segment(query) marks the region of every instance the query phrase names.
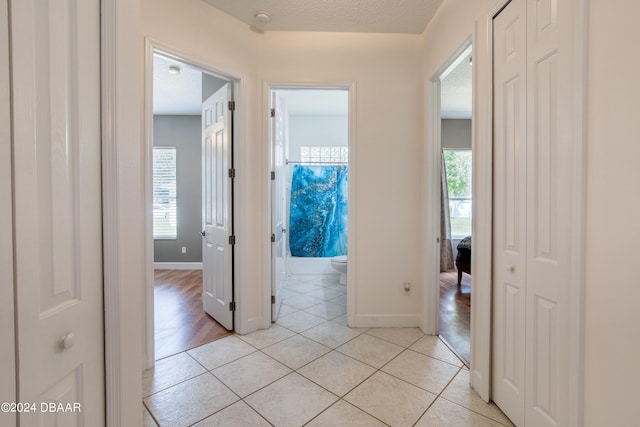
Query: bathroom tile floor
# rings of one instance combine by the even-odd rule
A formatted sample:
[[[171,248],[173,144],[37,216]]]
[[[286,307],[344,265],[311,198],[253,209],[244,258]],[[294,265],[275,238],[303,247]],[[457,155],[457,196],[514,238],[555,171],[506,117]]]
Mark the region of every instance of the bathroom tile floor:
[[[513,426],[494,404],[485,404],[469,386],[469,372],[460,361],[437,337],[424,335],[418,328],[348,328],[346,320],[346,288],[338,283],[337,276],[298,276],[286,282],[282,293],[283,303],[278,321],[271,328],[244,335],[233,335],[157,361],[156,367],[143,373],[144,426],[332,426]]]

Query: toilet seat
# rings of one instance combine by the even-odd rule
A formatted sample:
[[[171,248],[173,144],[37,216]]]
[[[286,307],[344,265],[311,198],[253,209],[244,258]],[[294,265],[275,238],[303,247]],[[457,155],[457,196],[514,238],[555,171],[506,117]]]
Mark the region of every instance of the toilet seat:
[[[345,255],[340,255],[342,256],[337,256],[332,258],[331,261],[337,263],[347,263],[347,256]]]

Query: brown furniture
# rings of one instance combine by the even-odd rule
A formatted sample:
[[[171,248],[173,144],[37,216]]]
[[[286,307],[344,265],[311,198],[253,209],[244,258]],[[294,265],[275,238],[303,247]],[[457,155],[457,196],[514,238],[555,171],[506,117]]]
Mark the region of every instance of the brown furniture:
[[[456,266],[458,270],[458,286],[461,286],[462,274],[464,272],[471,275],[471,236],[467,236],[458,243],[457,247]]]

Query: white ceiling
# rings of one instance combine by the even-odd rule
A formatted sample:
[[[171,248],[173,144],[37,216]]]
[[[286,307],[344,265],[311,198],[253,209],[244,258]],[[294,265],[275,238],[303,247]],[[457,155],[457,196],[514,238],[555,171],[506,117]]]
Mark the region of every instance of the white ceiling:
[[[260,30],[340,31],[355,32],[409,33],[421,33],[443,0],[231,0],[202,0]],[[172,59],[154,54],[153,110],[155,114],[180,115],[197,115],[201,113],[202,75],[200,71]],[[446,71],[441,83],[442,118],[471,118],[471,67],[469,63],[470,52],[464,52],[462,58]],[[302,90],[287,90],[287,97],[290,114],[344,114],[348,105],[346,91],[330,91],[310,97]],[[271,22],[262,26],[253,21],[256,11],[267,11],[271,17]],[[181,69],[180,74],[170,74],[168,70],[170,65],[178,65]]]
[[[201,115],[202,91],[202,72],[177,61],[158,55],[154,55],[153,74],[153,110],[154,114],[165,115]],[[180,67],[180,74],[169,74],[169,66],[176,65]]]
[[[281,97],[285,99],[287,109],[290,115],[344,115],[348,114],[348,107],[349,103],[347,90],[317,89],[290,89],[288,90],[278,90],[277,92]]]
[[[422,33],[441,4],[443,0],[202,0],[245,23],[258,32],[263,31],[315,31],[393,33]],[[267,12],[271,21],[263,25],[255,20],[256,12]]]
[[[470,62],[471,57],[471,50],[469,49],[455,61],[449,69],[445,70],[443,79],[441,77],[441,117],[451,119],[470,119],[472,115],[472,66]]]

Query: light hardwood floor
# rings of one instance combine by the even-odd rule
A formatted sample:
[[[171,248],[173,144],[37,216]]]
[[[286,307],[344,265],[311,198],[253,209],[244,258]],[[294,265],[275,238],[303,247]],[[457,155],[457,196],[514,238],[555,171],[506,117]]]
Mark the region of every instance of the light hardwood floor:
[[[465,362],[469,367],[470,361],[470,316],[471,276],[463,272],[461,288],[457,287],[457,270],[449,270],[440,274],[440,335],[446,342]]]
[[[155,356],[156,360],[205,344],[232,334],[205,313],[202,307],[202,270],[156,270],[154,276],[155,348]]]

